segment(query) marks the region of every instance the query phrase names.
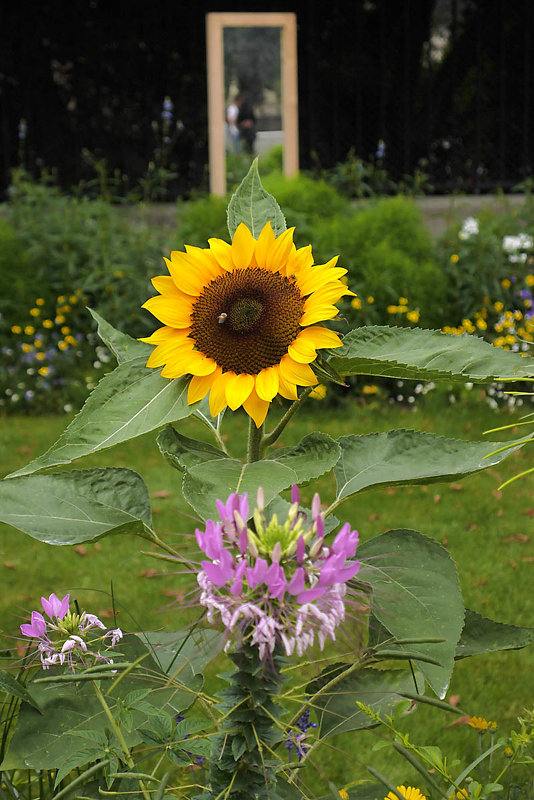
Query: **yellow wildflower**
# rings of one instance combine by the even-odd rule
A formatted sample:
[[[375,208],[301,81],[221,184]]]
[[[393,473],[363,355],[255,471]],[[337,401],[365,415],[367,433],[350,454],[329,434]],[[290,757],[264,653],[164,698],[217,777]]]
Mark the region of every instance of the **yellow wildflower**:
[[[30,336],[34,334],[35,333],[35,329],[33,326],[29,325],[27,325],[26,327],[25,325],[24,332],[25,334]]]
[[[396,787],[397,793],[406,800],[426,800],[426,798],[419,789],[414,787],[401,785]],[[398,797],[393,792],[389,792],[387,796],[383,800],[398,800]]]
[[[65,342],[68,344],[73,345],[73,346],[77,344],[77,340],[71,335],[69,335],[65,337]]]
[[[366,395],[370,395],[375,394],[378,392],[378,386],[374,384],[365,384],[362,389],[362,393]]]
[[[68,326],[65,326],[61,327],[61,334],[65,336],[69,334],[70,334],[71,330]]]
[[[44,366],[40,368],[39,367],[38,374],[44,377],[45,376],[49,373],[49,370],[50,368],[46,366]]]
[[[45,300],[42,298],[37,298],[35,301],[36,306],[42,306],[45,304]]]
[[[500,312],[503,310],[504,306],[502,302],[500,301],[496,301],[493,306],[495,311]]]
[[[515,343],[515,336],[508,334],[505,338],[506,343],[511,345]]]
[[[373,304],[374,302],[374,296],[371,295],[367,297],[367,303],[369,304]]]
[[[310,393],[310,397],[314,399],[323,399],[327,392],[327,387],[323,384],[319,384],[313,388],[313,389]]]
[[[506,758],[511,758],[513,755],[513,751],[511,747],[507,746],[506,748],[505,746],[503,753]]]
[[[399,305],[407,305],[408,301],[408,299],[404,297],[399,297],[399,301],[398,299]]]
[[[409,321],[415,323],[419,321],[420,316],[420,312],[417,310],[413,310],[408,312],[406,316]]]
[[[509,279],[505,278],[506,279],[501,280],[501,286],[506,289],[509,289],[511,286],[511,282]]]
[[[15,334],[19,334],[22,333],[22,327],[19,325],[13,325],[11,328],[11,332]]]
[[[44,327],[49,329],[53,327],[54,326],[54,322],[53,321],[49,319],[45,319],[42,324],[43,326]]]
[[[526,308],[530,308],[532,305],[532,301],[528,298],[524,300],[524,305]]]
[[[527,286],[532,287],[534,286],[534,274],[528,274],[525,278],[525,282]]]
[[[487,328],[487,324],[484,319],[480,318],[481,319],[478,319],[476,323],[476,327],[481,330],[486,330]]]
[[[398,312],[398,306],[394,305],[388,305],[387,308],[387,312],[391,314],[394,314]]]
[[[62,314],[65,313],[69,313],[71,310],[71,306],[67,304],[65,305],[63,305],[57,309],[58,313]]]
[[[341,800],[348,800],[349,796],[348,792],[344,789],[340,789],[338,793]]]
[[[57,345],[59,350],[62,351],[68,349],[68,343],[62,340],[60,340]]]
[[[24,353],[28,353],[32,351],[33,349],[32,345],[31,345],[27,343],[23,343],[21,348]]]
[[[30,309],[30,315],[36,317],[40,315],[40,309],[36,307]]]
[[[351,302],[351,307],[359,311],[362,307],[362,302],[360,298],[359,297],[355,297]]]
[[[408,309],[407,305],[403,304],[404,305],[400,305],[397,307],[398,313],[405,313],[409,310]]]
[[[42,361],[46,359],[46,354],[43,352],[37,352],[36,355],[36,359],[40,361]]]
[[[489,721],[482,717],[473,716],[469,719],[468,724],[470,726],[482,733],[486,732],[487,730],[494,731],[497,729],[497,722]]]
[[[453,263],[458,263],[459,259],[459,255],[455,253],[450,256],[450,261]]]
[[[521,311],[517,310],[515,310],[513,316],[515,320],[519,320],[522,319],[523,315]]]
[[[493,341],[493,345],[497,347],[502,347],[506,342],[504,337],[498,337]]]
[[[78,297],[75,295],[71,295],[68,299],[70,304],[76,304],[78,301]]]
[[[62,304],[62,303],[66,302],[66,296],[65,296],[62,295],[57,297],[57,302],[58,304]]]
[[[35,339],[33,343],[36,348],[41,348],[43,347],[43,343],[42,340],[38,339]]]
[[[64,323],[66,321],[64,316],[58,314],[55,318],[55,320],[56,324],[60,325]]]

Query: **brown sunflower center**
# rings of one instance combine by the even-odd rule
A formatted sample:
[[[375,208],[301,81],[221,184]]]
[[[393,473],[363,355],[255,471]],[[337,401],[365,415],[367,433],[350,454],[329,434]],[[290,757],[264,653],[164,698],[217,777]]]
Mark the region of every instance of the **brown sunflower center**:
[[[193,306],[191,336],[199,351],[212,358],[226,371],[256,375],[265,368],[279,363],[298,334],[305,301],[293,281],[278,274],[260,268],[238,269],[219,277],[207,285]]]

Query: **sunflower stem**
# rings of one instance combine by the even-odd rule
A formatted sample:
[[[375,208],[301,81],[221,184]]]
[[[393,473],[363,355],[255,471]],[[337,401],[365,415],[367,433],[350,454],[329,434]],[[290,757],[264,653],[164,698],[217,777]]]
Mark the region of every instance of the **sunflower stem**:
[[[263,437],[261,452],[262,456],[265,448],[272,446],[276,442],[290,420],[303,403],[308,397],[314,387],[312,386],[304,389],[299,398],[295,400],[280,420],[277,426],[268,434]]]
[[[255,462],[260,460],[262,456],[262,443],[264,438],[263,433],[263,424],[258,428],[251,417],[249,424],[249,431],[247,453],[247,463]]]

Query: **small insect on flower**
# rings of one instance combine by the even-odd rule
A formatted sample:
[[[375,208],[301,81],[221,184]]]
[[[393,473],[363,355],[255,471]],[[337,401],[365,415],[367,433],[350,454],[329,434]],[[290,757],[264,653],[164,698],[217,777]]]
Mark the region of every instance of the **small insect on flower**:
[[[217,319],[219,324],[223,324],[226,320],[228,316],[229,315],[225,312],[222,312],[218,317]]]

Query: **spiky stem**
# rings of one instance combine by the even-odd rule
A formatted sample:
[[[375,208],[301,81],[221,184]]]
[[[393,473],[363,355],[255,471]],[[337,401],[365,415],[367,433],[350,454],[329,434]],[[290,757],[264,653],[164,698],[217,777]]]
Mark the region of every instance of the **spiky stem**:
[[[219,734],[213,739],[209,779],[211,790],[211,800],[268,800],[275,795],[275,768],[279,763],[273,756],[273,747],[280,738],[280,733],[275,724],[281,710],[274,700],[278,694],[282,681],[280,671],[285,660],[275,653],[264,662],[260,660],[257,646],[244,643],[238,652],[230,656],[236,668],[224,678],[231,684],[219,693],[221,700],[218,706],[223,715]]]

